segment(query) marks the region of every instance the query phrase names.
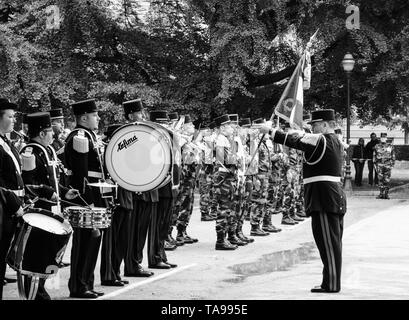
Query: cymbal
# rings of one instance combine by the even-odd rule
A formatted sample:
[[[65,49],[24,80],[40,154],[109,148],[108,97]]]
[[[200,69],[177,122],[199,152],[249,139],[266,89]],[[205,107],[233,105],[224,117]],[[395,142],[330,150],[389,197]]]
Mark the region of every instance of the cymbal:
[[[112,184],[105,182],[96,182],[94,183],[89,183],[86,185],[96,187],[113,188],[116,188],[117,186],[116,184]]]

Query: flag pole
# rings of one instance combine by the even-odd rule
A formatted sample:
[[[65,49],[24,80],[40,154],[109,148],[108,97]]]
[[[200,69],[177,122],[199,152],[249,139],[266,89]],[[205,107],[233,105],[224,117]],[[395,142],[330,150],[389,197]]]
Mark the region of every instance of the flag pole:
[[[297,69],[300,63],[304,64],[305,56],[305,51],[309,49],[311,47],[312,43],[319,31],[319,27],[313,35],[312,35],[307,44],[302,56],[295,69],[288,83],[290,83],[294,75],[295,77],[295,72]],[[254,159],[254,158],[258,151],[261,144],[264,139],[266,134],[263,134],[254,153],[253,154],[248,167],[244,175],[246,175]],[[283,95],[282,95],[279,100],[280,101],[276,104],[278,105],[283,102],[282,101],[283,99]],[[277,113],[277,129],[279,126],[279,116]],[[274,111],[270,118],[271,122],[273,118],[275,113]]]

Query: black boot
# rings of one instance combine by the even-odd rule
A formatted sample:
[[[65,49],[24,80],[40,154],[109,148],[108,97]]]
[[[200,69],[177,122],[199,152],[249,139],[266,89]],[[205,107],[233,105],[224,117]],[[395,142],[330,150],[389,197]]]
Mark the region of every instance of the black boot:
[[[250,243],[254,242],[254,239],[253,238],[249,238],[244,235],[242,230],[242,226],[241,228],[240,226],[236,232],[236,234],[239,239],[248,243]]]
[[[232,244],[236,245],[241,246],[247,245],[247,242],[243,241],[239,238],[237,236],[233,230],[229,230],[228,235],[228,241]]]
[[[389,189],[390,188],[386,187],[384,189],[384,199],[390,199],[389,194],[388,195],[389,191]]]
[[[186,243],[194,243],[198,242],[198,239],[194,238],[190,237],[192,236],[187,235],[186,228],[184,228],[183,234],[185,243],[187,239],[188,242]]]
[[[183,241],[183,243],[188,244],[194,243],[193,242],[193,240],[185,238],[185,226],[181,225],[178,225],[177,227],[177,231],[178,231],[176,240],[179,241]]]
[[[266,236],[270,234],[269,232],[264,231],[261,229],[259,224],[255,225],[252,225],[251,227],[251,231],[250,235],[253,236]]]
[[[217,241],[215,245],[215,249],[218,250],[233,250],[237,249],[237,245],[234,245],[230,243],[226,238],[225,240],[225,233],[224,231],[220,231],[218,232],[217,233]]]
[[[263,220],[263,225],[262,230],[267,232],[276,233],[281,231],[281,229],[276,227],[272,224],[271,217],[270,213],[269,215],[265,216]]]
[[[384,188],[382,187],[380,187],[380,193],[377,197],[377,199],[384,199]]]

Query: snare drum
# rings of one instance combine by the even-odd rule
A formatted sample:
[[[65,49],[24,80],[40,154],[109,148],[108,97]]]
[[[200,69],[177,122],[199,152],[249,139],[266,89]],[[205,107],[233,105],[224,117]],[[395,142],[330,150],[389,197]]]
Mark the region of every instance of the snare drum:
[[[110,227],[111,223],[111,209],[107,208],[99,207],[88,208],[79,206],[71,206],[64,209],[64,215],[70,222],[72,227],[81,228],[103,229]]]
[[[113,180],[126,190],[137,192],[144,192],[159,188],[169,182],[172,178],[173,153],[172,146],[172,137],[168,130],[158,124],[151,122],[138,122],[125,125],[116,130],[112,136],[105,150],[105,162],[108,171]]]
[[[23,223],[20,229],[16,232],[7,256],[7,262],[10,267],[24,275],[32,276],[36,276],[40,278],[48,278],[56,272],[64,254],[71,235],[73,231],[68,221],[61,217],[47,210],[38,210],[34,212],[27,213],[22,217]]]

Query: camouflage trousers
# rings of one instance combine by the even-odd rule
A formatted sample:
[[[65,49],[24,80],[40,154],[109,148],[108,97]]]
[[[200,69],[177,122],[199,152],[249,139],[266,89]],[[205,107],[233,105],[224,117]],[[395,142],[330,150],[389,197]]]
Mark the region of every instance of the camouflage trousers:
[[[235,232],[242,229],[241,228],[244,222],[245,214],[247,209],[246,204],[246,199],[249,199],[252,191],[252,183],[249,182],[247,176],[242,176],[239,180],[236,191],[235,198],[235,208],[236,214],[234,218],[233,224],[230,230]]]
[[[300,177],[298,182],[299,184],[299,188],[298,193],[296,196],[296,202],[295,204],[297,213],[301,213],[303,215],[305,214],[304,197],[304,184],[302,178],[303,177]]]
[[[269,175],[268,193],[267,204],[267,211],[269,215],[274,214],[276,214],[278,210],[277,205],[278,207],[277,203],[279,198],[280,186],[280,181],[279,176],[275,173],[273,173]]]
[[[183,168],[182,179],[182,186],[177,198],[175,208],[176,206],[175,214],[177,214],[176,226],[180,225],[186,227],[190,220],[191,215],[193,211],[194,195],[194,190],[196,182],[196,164],[190,164],[192,165],[187,165]]]
[[[200,206],[201,215],[204,216],[215,215],[217,210],[217,202],[215,202],[215,198],[213,194],[214,192],[212,183],[213,175],[213,165],[205,165],[199,179]]]
[[[381,191],[382,191],[385,189],[389,189],[390,180],[391,176],[391,172],[392,168],[389,166],[381,165],[377,165],[377,169],[378,179],[379,183],[378,184]]]
[[[282,204],[283,210],[283,218],[284,218],[288,215],[293,215],[296,209],[296,198],[299,187],[297,182],[298,180],[298,172],[291,168],[287,170],[285,187],[284,190],[283,200]]]
[[[232,229],[236,226],[234,225],[236,218],[236,206],[237,200],[236,196],[237,182],[237,175],[233,173],[229,172],[224,172],[216,171],[213,177],[214,195],[219,207],[217,212],[216,223],[216,233],[226,233],[230,229]]]
[[[247,175],[246,177],[245,175],[244,189],[242,194],[241,209],[241,210],[238,221],[238,229],[241,229],[242,226],[246,217],[250,218],[250,214],[252,210],[253,205],[252,201],[253,187],[253,176],[251,175]]]
[[[268,173],[258,174],[253,176],[253,187],[252,200],[253,206],[251,211],[250,220],[251,225],[259,225],[263,220],[266,209],[268,193]]]

